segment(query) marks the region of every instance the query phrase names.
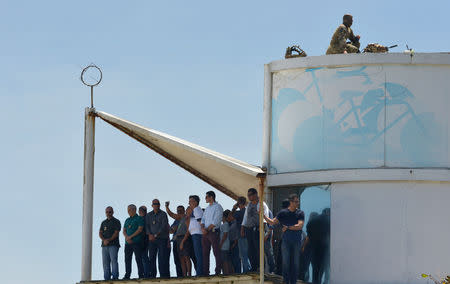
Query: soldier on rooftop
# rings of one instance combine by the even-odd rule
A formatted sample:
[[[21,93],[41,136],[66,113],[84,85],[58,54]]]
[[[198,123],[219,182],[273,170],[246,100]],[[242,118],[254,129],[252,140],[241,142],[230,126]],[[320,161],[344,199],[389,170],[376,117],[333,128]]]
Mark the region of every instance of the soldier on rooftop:
[[[343,24],[339,25],[339,26],[334,33],[330,42],[330,45],[327,50],[326,54],[358,53],[360,45],[359,41],[360,37],[359,35],[355,36],[351,28],[350,28],[353,22],[353,18],[352,15],[347,14],[343,16]],[[347,39],[349,39],[351,43],[347,43]]]

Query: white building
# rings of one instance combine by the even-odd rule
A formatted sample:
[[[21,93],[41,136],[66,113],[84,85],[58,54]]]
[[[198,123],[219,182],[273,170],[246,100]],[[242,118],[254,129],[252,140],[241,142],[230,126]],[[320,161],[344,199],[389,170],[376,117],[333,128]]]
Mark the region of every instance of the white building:
[[[298,192],[306,218],[313,210],[319,213],[326,207],[331,207],[330,260],[331,264],[330,283],[336,284],[391,283],[425,283],[420,274],[425,273],[441,276],[450,274],[450,214],[448,204],[450,200],[450,113],[450,54],[367,54],[339,55],[299,58],[272,62],[265,67],[264,151],[263,164],[268,170],[267,184],[270,189],[267,198],[272,198],[275,211],[289,192]]]

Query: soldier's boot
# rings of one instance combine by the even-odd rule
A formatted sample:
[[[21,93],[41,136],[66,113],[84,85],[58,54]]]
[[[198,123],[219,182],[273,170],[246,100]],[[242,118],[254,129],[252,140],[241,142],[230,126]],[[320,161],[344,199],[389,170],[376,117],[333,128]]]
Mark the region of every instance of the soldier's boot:
[[[358,53],[359,51],[359,49],[353,45],[351,44],[346,44],[346,49],[347,53]]]

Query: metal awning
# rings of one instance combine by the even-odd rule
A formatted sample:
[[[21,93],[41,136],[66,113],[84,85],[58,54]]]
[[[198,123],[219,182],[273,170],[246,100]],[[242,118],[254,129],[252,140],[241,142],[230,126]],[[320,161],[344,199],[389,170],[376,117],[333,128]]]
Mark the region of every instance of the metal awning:
[[[252,165],[181,139],[155,130],[150,129],[101,111],[96,111],[95,115],[148,147],[179,166],[201,179],[227,195],[235,199],[239,196],[246,196],[248,188],[252,187],[257,189],[259,185],[259,178],[267,175],[260,167]]]

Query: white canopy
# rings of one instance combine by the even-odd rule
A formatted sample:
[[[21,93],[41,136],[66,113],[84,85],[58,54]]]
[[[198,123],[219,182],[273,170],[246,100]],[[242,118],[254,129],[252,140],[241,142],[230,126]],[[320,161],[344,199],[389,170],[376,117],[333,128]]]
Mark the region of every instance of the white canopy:
[[[140,142],[161,155],[214,187],[229,196],[235,199],[239,196],[246,196],[248,189],[252,187],[258,189],[259,182],[259,178],[265,176],[265,172],[260,168],[197,145],[155,130],[150,129],[114,116],[101,111],[96,111],[96,116]]]

